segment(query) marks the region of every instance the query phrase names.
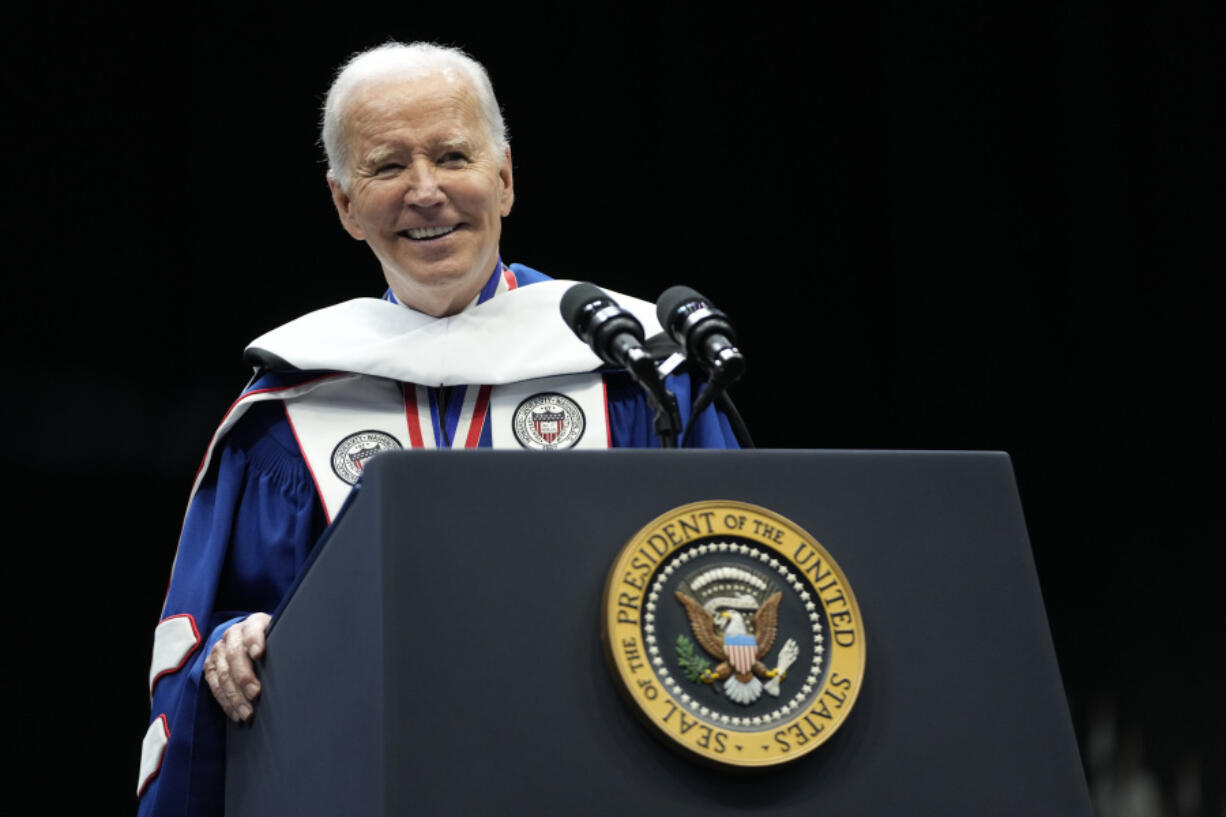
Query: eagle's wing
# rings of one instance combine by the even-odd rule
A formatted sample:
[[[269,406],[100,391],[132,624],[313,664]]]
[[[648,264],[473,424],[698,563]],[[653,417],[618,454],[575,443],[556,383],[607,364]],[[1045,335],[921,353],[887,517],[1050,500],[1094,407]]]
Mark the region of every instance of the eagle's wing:
[[[674,594],[686,609],[692,629],[699,643],[706,651],[722,661],[726,658],[722,639],[716,634],[713,615],[708,612],[694,599],[678,591]]]
[[[778,610],[781,599],[781,592],[777,592],[766,599],[754,616],[755,635],[757,644],[757,654],[760,659],[769,653],[777,634],[777,626]]]

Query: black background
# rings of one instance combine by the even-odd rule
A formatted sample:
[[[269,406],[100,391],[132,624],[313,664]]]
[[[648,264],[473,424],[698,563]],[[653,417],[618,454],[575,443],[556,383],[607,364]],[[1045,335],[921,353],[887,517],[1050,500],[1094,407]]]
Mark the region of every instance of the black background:
[[[525,8],[346,7],[330,10],[132,13],[41,4],[5,25],[3,89],[9,226],[6,257],[4,461],[9,487],[9,627],[19,634],[5,661],[5,698],[17,706],[12,739],[64,797],[129,811],[147,714],[147,658],[190,481],[214,426],[248,375],[239,353],[250,338],[309,309],[384,289],[374,257],[340,230],[324,181],[316,113],[335,67],[350,53],[388,39],[433,39],[464,47],[488,66],[510,126],[517,200],[504,228],[502,258],[647,298],[680,281],[706,292],[738,325],[752,369],[732,393],[762,447],[1004,449],[1012,455],[1074,722],[1083,739],[1091,707],[1114,701],[1122,734],[1136,735],[1163,786],[1189,757],[1203,758],[1209,800],[1221,803],[1223,702],[1206,659],[1217,652],[1222,424],[1214,387],[1222,374],[1215,279],[1221,275],[1222,14],[1169,7],[1127,10],[1103,3],[1033,4],[1014,12],[987,2],[795,10],[755,3],[732,12],[540,4]]]

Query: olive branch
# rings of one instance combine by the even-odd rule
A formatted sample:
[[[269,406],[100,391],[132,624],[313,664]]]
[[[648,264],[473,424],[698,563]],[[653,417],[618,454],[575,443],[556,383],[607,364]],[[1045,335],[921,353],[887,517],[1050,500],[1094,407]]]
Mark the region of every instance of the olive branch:
[[[709,669],[710,664],[696,649],[692,641],[686,635],[678,635],[676,643],[676,652],[678,663],[688,681],[693,682],[699,681],[703,673]]]

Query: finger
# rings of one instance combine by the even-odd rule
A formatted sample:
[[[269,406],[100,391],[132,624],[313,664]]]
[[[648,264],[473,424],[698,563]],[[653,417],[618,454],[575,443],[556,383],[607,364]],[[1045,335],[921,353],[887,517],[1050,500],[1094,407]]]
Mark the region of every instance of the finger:
[[[236,721],[240,720],[240,707],[245,701],[234,685],[222,641],[214,646],[209,659],[212,663],[212,670],[209,674],[210,686],[216,699],[226,715],[232,720]]]
[[[238,720],[247,720],[253,712],[251,697],[247,693],[247,687],[255,681],[254,669],[246,651],[244,622],[230,627],[222,637],[219,665],[224,661],[224,670],[220,675],[223,688],[232,705]]]
[[[248,655],[254,660],[263,656],[265,648],[265,631],[272,617],[265,613],[253,613],[244,623],[246,627],[245,631]]]
[[[223,694],[229,705],[229,713],[232,719],[236,721],[244,720],[251,715],[251,708],[247,699],[239,687],[235,678],[236,670],[235,663],[230,661],[228,657],[224,657],[218,662],[222,670],[219,674]]]
[[[234,677],[236,670],[241,671],[241,666],[236,666],[236,661],[241,661],[243,657],[240,650],[236,649],[240,642],[237,633],[232,626],[223,634],[222,639],[215,644],[211,656],[217,669],[217,692],[215,696],[228,716],[233,720],[241,720],[243,713],[242,708],[248,702],[237,686]]]
[[[257,656],[262,653],[264,641],[262,628],[249,626],[245,621],[241,628],[236,628],[235,638],[227,644],[231,678],[236,689],[240,691],[244,699],[243,703],[251,703],[259,695],[260,686],[251,657],[254,652]]]
[[[218,670],[212,652],[211,652],[204,665],[203,672],[204,677],[214,697],[222,707],[228,717],[233,717],[228,708],[229,703],[221,689]]]

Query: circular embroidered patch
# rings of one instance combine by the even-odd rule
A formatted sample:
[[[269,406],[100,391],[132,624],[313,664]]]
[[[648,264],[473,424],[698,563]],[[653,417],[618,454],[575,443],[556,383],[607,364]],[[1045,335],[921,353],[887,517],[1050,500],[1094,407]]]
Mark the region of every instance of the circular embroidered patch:
[[[384,451],[402,449],[402,445],[393,437],[387,433],[375,430],[366,430],[348,436],[341,440],[334,449],[331,456],[332,468],[337,477],[351,485],[355,484],[362,474],[369,459]]]
[[[580,406],[570,398],[558,393],[547,392],[534,395],[521,402],[514,412],[512,421],[515,438],[525,448],[537,450],[554,450],[574,447],[582,438],[585,428],[585,416]]]
[[[847,718],[862,687],[866,655],[863,619],[847,579],[823,546],[808,532],[767,508],[736,501],[705,501],[674,508],[648,524],[626,544],[609,572],[602,604],[602,638],[610,667],[625,697],[658,734],[710,761],[740,766],[767,766],[792,761],[824,743]]]

